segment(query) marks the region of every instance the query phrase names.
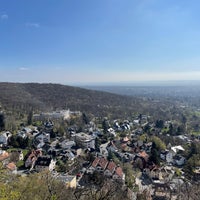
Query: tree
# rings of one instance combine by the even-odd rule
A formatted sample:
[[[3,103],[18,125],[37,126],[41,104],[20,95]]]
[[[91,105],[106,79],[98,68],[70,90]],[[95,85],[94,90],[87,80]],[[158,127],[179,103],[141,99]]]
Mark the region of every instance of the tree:
[[[28,115],[27,118],[27,124],[30,125],[32,124],[33,120],[33,111],[31,110]]]
[[[122,183],[118,181],[114,181],[111,179],[106,178],[106,177],[101,174],[97,172],[94,172],[94,174],[88,177],[90,181],[89,180],[89,185],[83,189],[79,189],[75,191],[74,195],[76,200],[120,200],[122,199],[127,200],[129,199],[126,191],[126,188],[123,187]]]
[[[89,124],[89,119],[85,113],[82,114],[82,119],[83,121],[86,125]]]
[[[172,123],[170,123],[169,128],[167,133],[171,135],[173,134],[173,127]]]
[[[161,130],[164,126],[164,121],[162,120],[157,120],[155,125],[156,125],[157,128],[161,128]]]
[[[123,170],[125,174],[125,182],[127,187],[131,189],[133,189],[135,182],[135,177],[133,171],[132,165],[129,163],[125,163],[123,166]]]
[[[5,128],[5,117],[3,113],[0,113],[0,131],[4,130]]]
[[[149,160],[153,162],[154,164],[159,165],[160,165],[160,159],[158,150],[156,148],[152,148],[151,150],[151,154]]]
[[[108,133],[109,125],[108,121],[105,119],[104,119],[102,123],[102,126],[104,134],[107,134]]]
[[[154,144],[155,146],[155,147],[158,151],[165,150],[166,149],[166,145],[165,144],[159,137],[155,136],[154,135],[151,139],[151,140],[153,143],[152,147]]]
[[[176,134],[179,135],[183,134],[185,131],[185,127],[182,125],[177,127],[177,131]]]

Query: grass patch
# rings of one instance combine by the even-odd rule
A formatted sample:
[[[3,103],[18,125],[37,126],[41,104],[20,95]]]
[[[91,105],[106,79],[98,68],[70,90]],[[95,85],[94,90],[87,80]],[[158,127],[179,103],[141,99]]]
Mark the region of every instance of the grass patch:
[[[22,160],[18,161],[16,164],[17,168],[22,168],[24,165],[24,161]]]
[[[191,134],[196,136],[200,135],[200,131],[192,131]]]
[[[14,151],[22,151],[23,153],[24,158],[29,152],[29,150],[27,149],[14,148],[10,148],[6,151],[9,153],[13,152]]]

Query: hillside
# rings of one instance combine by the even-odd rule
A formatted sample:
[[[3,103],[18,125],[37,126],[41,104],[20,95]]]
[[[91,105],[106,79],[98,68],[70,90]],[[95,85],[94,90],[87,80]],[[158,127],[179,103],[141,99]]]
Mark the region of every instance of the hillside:
[[[106,113],[111,112],[115,115],[126,113],[129,111],[131,112],[137,109],[140,100],[135,98],[103,92],[85,89],[57,84],[50,84],[28,83],[0,83],[0,104],[4,110],[21,112],[26,113],[32,109],[35,111],[43,111],[69,108],[71,110],[79,110],[83,112],[88,112],[94,114],[98,116],[102,116]]]

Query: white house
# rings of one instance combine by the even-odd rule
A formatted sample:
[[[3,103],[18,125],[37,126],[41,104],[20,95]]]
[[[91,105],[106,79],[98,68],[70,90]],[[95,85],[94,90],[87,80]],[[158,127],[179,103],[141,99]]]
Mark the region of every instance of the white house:
[[[80,133],[75,134],[75,140],[76,144],[84,148],[91,148],[95,149],[95,137],[91,135],[89,135],[85,133],[82,132]]]
[[[8,143],[8,139],[13,135],[8,131],[3,133],[0,135],[0,146],[3,145],[5,145],[5,147]]]

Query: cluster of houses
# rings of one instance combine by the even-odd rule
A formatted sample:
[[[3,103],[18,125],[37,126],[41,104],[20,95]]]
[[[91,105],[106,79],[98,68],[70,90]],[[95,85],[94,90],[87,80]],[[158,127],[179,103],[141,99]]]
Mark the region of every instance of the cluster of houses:
[[[96,157],[94,161],[93,161],[91,166],[88,168],[87,173],[94,173],[94,171],[96,171],[102,173],[107,177],[112,178],[115,180],[119,180],[124,181],[125,179],[125,174],[123,172],[122,168],[115,163],[115,162],[111,160],[109,161],[104,157]]]
[[[68,129],[71,135],[71,137],[67,139],[63,136],[56,137],[52,138],[51,134],[54,126],[53,122],[49,120],[44,123],[44,128],[39,130],[35,127],[25,127],[17,133],[18,137],[24,138],[28,137],[32,139],[32,145],[33,149],[24,158],[22,152],[19,152],[19,160],[24,160],[24,167],[26,170],[39,172],[43,170],[48,170],[55,174],[58,159],[67,163],[71,166],[71,170],[65,173],[56,173],[56,177],[60,180],[66,183],[67,187],[71,187],[75,188],[80,180],[72,171],[76,171],[74,166],[75,160],[79,161],[80,156],[86,153],[92,154],[95,158],[94,160],[88,162],[87,166],[81,167],[84,169],[77,169],[83,173],[93,174],[94,172],[98,172],[114,180],[121,180],[124,184],[125,180],[125,175],[121,166],[117,165],[114,161],[108,159],[110,154],[114,154],[122,163],[126,162],[131,164],[133,168],[139,168],[143,173],[144,177],[148,178],[151,184],[162,183],[172,181],[175,174],[175,168],[183,166],[185,163],[185,159],[182,153],[185,151],[181,145],[175,146],[168,144],[167,149],[160,152],[160,158],[164,164],[164,167],[157,166],[153,163],[149,163],[150,154],[152,146],[152,142],[148,142],[145,140],[138,140],[139,136],[143,134],[145,126],[150,126],[152,131],[159,134],[159,130],[153,124],[148,122],[149,116],[140,115],[131,122],[125,120],[120,123],[117,120],[113,121],[113,125],[108,127],[107,133],[112,139],[97,146],[96,140],[101,138],[105,133],[94,125],[94,122],[88,125],[84,132],[77,132],[72,127]],[[17,172],[16,163],[9,160],[11,153],[9,153],[5,150],[0,150],[0,159],[9,170]],[[0,135],[0,147],[6,147],[9,143],[9,138],[13,135],[9,132],[5,132]],[[69,114],[69,110],[65,113],[64,111],[59,113],[51,113],[55,118],[64,116]],[[120,133],[130,133],[119,137]],[[146,183],[141,180],[141,184],[148,184]],[[170,122],[165,122],[166,127]],[[43,118],[44,116],[39,116]]]

